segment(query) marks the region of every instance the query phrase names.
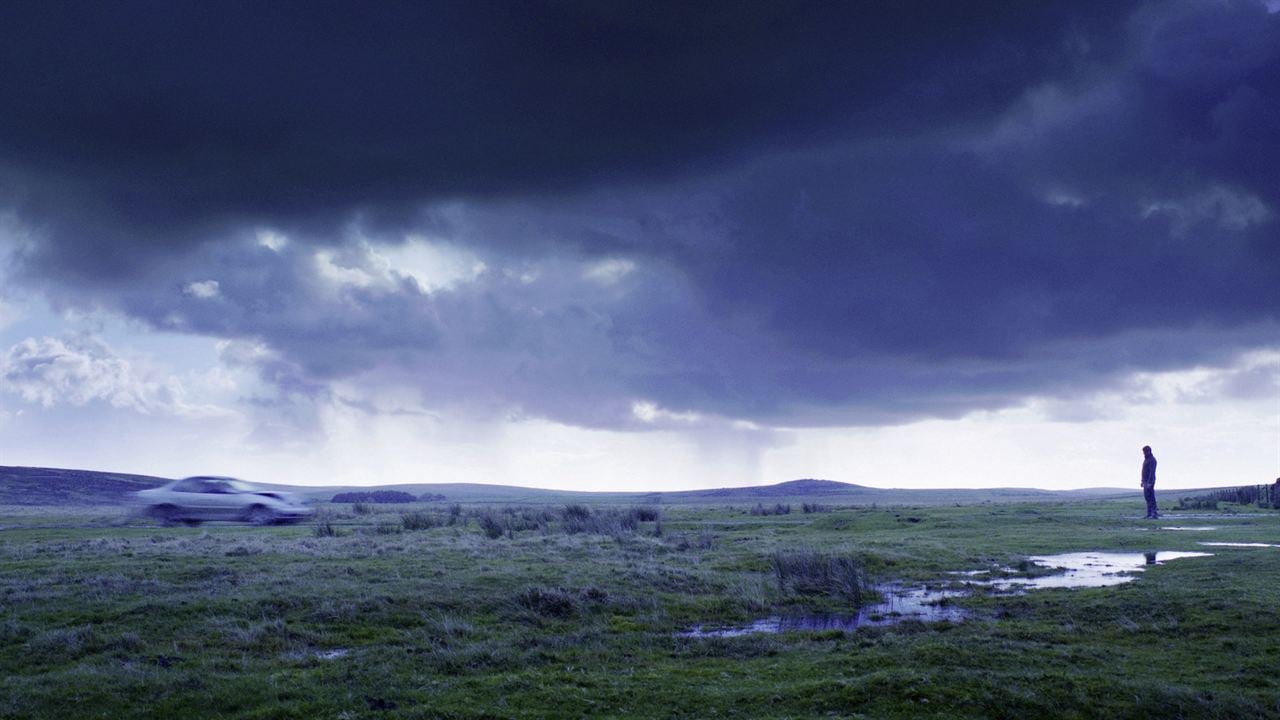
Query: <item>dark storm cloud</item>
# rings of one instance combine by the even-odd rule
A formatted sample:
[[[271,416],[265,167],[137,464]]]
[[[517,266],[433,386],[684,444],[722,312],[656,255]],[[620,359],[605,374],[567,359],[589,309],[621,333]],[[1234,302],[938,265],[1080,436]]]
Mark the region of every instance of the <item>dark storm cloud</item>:
[[[0,25],[24,30],[5,40],[0,92],[14,110],[0,115],[0,193],[37,241],[19,252],[19,277],[60,303],[109,306],[164,329],[256,341],[271,352],[246,360],[287,397],[322,398],[333,380],[414,385],[427,406],[458,406],[489,414],[529,413],[587,426],[644,426],[632,404],[788,424],[893,422],[1015,404],[1030,394],[1082,394],[1134,371],[1227,363],[1242,350],[1276,344],[1280,285],[1280,17],[1261,2],[1219,3],[891,3],[870,11],[826,4],[676,5],[525,4],[36,6],[5,5]],[[405,273],[378,269],[378,248],[400,243],[411,232],[469,248],[487,267],[472,279],[429,292]],[[317,247],[341,267],[377,282],[337,282],[316,268]],[[273,228],[291,239],[284,251],[255,243],[254,228]],[[607,259],[626,271],[592,270]]]
[[[539,193],[623,178],[667,176],[730,161],[761,149],[809,144],[850,132],[910,132],[980,119],[1004,105],[1060,57],[1063,28],[1107,25],[1117,3],[1100,3],[1101,15],[1080,8],[1018,7],[1005,3],[888,3],[879,8],[841,9],[828,3],[622,3],[178,3],[7,3],[0,11],[4,35],[1,81],[0,152],[9,171],[4,181],[23,213],[56,233],[100,248],[109,273],[126,273],[134,254],[204,239],[234,222],[268,220],[324,229],[360,210],[371,224],[407,222],[409,207],[425,197]],[[57,245],[55,261],[73,265],[81,256]]]

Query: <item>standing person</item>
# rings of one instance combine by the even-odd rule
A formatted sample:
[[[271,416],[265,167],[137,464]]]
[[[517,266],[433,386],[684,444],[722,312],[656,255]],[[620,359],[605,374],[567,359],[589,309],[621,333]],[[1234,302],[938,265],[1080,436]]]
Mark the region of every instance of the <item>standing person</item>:
[[[1158,519],[1158,509],[1155,496],[1154,488],[1156,477],[1156,471],[1157,461],[1153,454],[1150,446],[1144,446],[1142,449],[1144,456],[1141,474],[1141,483],[1147,507],[1146,519]]]

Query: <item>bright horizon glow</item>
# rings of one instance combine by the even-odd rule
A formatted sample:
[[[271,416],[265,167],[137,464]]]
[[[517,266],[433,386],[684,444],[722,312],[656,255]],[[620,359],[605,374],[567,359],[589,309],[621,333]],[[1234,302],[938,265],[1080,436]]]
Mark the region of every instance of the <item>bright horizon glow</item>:
[[[1206,393],[1238,375],[1280,365],[1280,352],[1254,352],[1232,369],[1196,369],[1134,377],[1124,390],[1067,403],[1040,398],[1014,408],[972,413],[956,420],[930,420],[885,427],[763,429],[753,424],[699,423],[703,418],[678,418],[661,429],[625,431],[583,429],[545,420],[459,418],[436,412],[375,413],[338,403],[317,411],[317,434],[282,446],[245,441],[261,431],[242,399],[252,382],[217,360],[202,369],[197,357],[212,350],[198,339],[148,332],[96,318],[91,323],[124,344],[145,346],[168,355],[183,347],[185,372],[175,374],[152,353],[134,354],[129,373],[183,385],[185,405],[212,408],[202,413],[116,407],[101,401],[45,406],[0,393],[0,437],[7,437],[3,464],[71,468],[172,477],[207,474],[226,475],[251,481],[305,486],[473,483],[559,490],[612,492],[667,491],[767,485],[803,478],[825,479],[884,489],[918,489],[1015,487],[1057,490],[1101,487],[1136,488],[1142,444],[1152,445],[1160,461],[1159,490],[1268,483],[1280,454],[1280,408],[1275,397],[1217,398]],[[662,411],[645,405],[636,412],[650,423]],[[386,407],[397,395],[392,391],[378,401]],[[110,349],[129,358],[123,344]],[[62,321],[74,327],[84,318]]]

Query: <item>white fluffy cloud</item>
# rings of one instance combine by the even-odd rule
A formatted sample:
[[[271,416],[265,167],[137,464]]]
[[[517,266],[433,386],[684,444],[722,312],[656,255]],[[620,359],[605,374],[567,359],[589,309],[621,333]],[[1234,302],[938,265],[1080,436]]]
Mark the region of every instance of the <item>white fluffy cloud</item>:
[[[188,283],[184,288],[184,294],[201,299],[209,299],[217,297],[220,291],[219,281],[213,280]]]
[[[68,405],[78,407],[99,403],[147,414],[167,414],[185,416],[206,416],[224,413],[216,407],[193,405],[187,402],[185,388],[178,378],[160,373],[132,360],[118,355],[103,341],[87,334],[63,338],[46,337],[25,339],[9,348],[0,358],[0,390],[15,394],[27,402],[49,408]]]

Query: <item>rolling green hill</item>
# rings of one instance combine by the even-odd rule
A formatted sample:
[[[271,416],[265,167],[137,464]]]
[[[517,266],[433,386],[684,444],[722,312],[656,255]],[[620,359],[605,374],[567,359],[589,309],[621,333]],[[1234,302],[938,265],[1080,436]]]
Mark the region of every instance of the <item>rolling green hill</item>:
[[[46,506],[119,504],[127,501],[131,493],[169,482],[165,478],[128,474],[69,469],[0,466],[0,505],[42,505]]]
[[[419,496],[427,493],[445,496],[446,502],[479,503],[689,504],[764,504],[813,502],[844,505],[897,504],[929,505],[1117,498],[1137,496],[1137,491],[1109,488],[1063,491],[1051,491],[1027,488],[906,490],[876,488],[827,480],[801,479],[771,485],[668,492],[580,492],[469,483],[426,483],[365,486],[305,486],[265,485],[295,492],[315,501],[325,501],[344,491],[395,490]],[[127,502],[132,492],[166,483],[168,478],[82,470],[0,466],[0,505],[101,505]]]

